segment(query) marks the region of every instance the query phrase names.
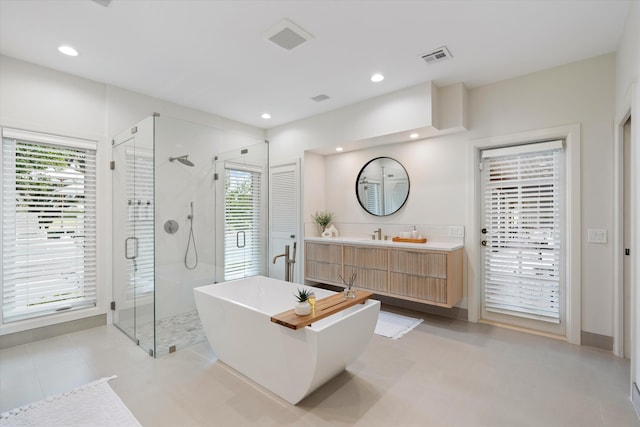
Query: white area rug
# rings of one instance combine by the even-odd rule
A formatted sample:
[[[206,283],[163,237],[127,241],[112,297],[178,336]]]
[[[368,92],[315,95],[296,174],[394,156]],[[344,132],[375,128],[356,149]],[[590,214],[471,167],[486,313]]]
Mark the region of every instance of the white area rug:
[[[423,319],[418,319],[388,312],[380,311],[374,333],[383,336],[394,339],[398,339],[410,331],[423,322]]]
[[[109,385],[108,381],[117,376],[103,378],[66,393],[61,394],[0,414],[0,426],[63,426],[68,427],[72,426],[111,427],[116,426],[120,427],[137,426],[141,425]]]

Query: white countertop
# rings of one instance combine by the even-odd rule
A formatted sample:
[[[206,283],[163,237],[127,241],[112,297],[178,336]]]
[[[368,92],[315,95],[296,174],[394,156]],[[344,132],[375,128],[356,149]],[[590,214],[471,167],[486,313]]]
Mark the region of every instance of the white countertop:
[[[311,241],[327,243],[346,244],[352,244],[378,246],[403,248],[445,251],[453,251],[464,247],[464,244],[459,243],[447,242],[428,241],[425,243],[417,243],[395,242],[391,240],[374,240],[370,238],[354,237],[344,237],[330,237],[326,238],[320,237],[305,237],[305,241]]]

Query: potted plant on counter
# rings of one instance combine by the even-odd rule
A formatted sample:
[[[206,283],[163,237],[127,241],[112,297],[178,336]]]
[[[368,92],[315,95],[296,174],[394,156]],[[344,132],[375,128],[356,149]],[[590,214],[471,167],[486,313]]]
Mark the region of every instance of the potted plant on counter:
[[[334,213],[329,211],[324,211],[318,212],[312,215],[312,219],[318,224],[321,230],[320,232],[321,236],[326,229],[334,220]]]
[[[300,315],[308,315],[311,311],[311,307],[309,303],[309,298],[316,295],[311,290],[307,289],[302,289],[298,288],[296,293],[293,294],[296,298],[297,304],[294,309],[295,314]]]

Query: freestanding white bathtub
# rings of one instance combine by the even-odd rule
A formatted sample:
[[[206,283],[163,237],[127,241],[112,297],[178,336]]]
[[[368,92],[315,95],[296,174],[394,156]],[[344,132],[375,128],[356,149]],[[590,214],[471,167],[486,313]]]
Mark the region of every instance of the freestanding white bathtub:
[[[299,288],[310,287],[260,276],[194,288],[196,305],[208,340],[215,354],[223,362],[294,405],[332,378],[343,371],[347,365],[356,360],[368,344],[374,331],[381,303],[372,299],[339,312],[302,329],[293,330],[270,321],[271,316],[291,309],[295,304],[294,292]],[[319,299],[335,294],[331,291],[311,287]]]

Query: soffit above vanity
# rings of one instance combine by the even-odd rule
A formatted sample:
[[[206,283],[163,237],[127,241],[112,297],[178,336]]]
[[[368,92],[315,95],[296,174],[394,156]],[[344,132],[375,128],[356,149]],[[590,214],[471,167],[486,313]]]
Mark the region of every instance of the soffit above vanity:
[[[304,129],[305,137],[312,139],[323,132],[325,136],[311,152],[323,155],[335,154],[335,146],[326,144],[326,129],[333,129],[335,144],[341,144],[344,153],[374,146],[413,141],[412,134],[419,135],[414,139],[424,139],[467,130],[467,88],[461,83],[439,88],[432,81],[381,96],[311,118],[300,121],[300,128]]]

